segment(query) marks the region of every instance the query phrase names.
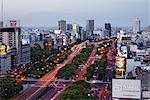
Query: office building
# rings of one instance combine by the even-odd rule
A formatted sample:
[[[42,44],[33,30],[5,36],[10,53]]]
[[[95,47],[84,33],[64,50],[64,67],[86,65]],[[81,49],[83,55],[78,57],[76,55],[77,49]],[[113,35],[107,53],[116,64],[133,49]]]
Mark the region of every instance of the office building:
[[[58,30],[61,30],[62,32],[66,32],[66,21],[64,20],[59,20],[58,23]]]
[[[29,44],[24,44],[26,45],[22,45],[21,49],[22,47],[21,58],[21,64],[25,64],[30,63],[31,59],[30,46]]]
[[[94,28],[94,20],[87,20],[86,23],[86,33],[89,35],[87,36],[91,36],[93,34]]]
[[[29,43],[24,41],[23,38],[22,33],[23,33],[21,28],[19,27],[8,27],[6,28],[0,28],[0,42],[5,44],[8,48],[10,52],[11,58],[12,62],[11,60],[12,66],[13,66],[21,64],[24,64],[26,62],[30,62],[30,48]]]
[[[44,44],[44,49],[49,50],[51,50],[54,44],[52,38],[51,37],[47,37],[44,39],[43,46]]]
[[[21,28],[1,28],[0,31],[2,33],[0,33],[2,37],[1,36],[0,42],[4,43],[5,45],[9,46],[9,48],[14,50],[17,51],[12,53],[15,55],[14,58],[16,64],[20,64],[21,62]]]
[[[0,21],[0,28],[4,27],[3,26],[3,21]]]
[[[7,50],[7,46],[1,43],[0,46],[0,70],[1,74],[6,74],[8,70],[9,71],[11,68],[11,56]]]
[[[133,22],[133,33],[137,33],[140,32],[140,20],[138,19],[134,19]]]
[[[111,35],[111,24],[109,23],[105,23],[105,28],[108,32],[109,34],[109,38]]]
[[[73,29],[73,28],[72,24],[67,24],[67,31],[72,31]]]

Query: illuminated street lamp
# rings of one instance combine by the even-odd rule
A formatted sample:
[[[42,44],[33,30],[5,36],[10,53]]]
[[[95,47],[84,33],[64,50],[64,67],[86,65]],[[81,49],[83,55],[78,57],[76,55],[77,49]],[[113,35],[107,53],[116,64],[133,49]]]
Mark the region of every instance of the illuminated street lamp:
[[[67,50],[67,48],[64,48],[64,50]]]

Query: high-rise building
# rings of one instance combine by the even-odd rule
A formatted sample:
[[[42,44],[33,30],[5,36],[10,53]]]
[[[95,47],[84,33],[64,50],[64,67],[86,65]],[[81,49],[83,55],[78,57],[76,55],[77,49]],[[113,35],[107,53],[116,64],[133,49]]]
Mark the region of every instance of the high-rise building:
[[[23,44],[22,37],[22,31],[20,30],[23,30],[19,27],[15,27],[11,28],[7,27],[8,28],[0,28],[0,42],[6,45],[8,48],[10,52],[12,61],[12,65],[20,64],[24,64],[24,61],[29,62],[30,62],[30,48],[29,44]]]
[[[94,28],[94,20],[87,20],[86,23],[86,33],[89,35],[87,36],[91,36],[93,34]]]
[[[4,27],[3,26],[3,21],[0,21],[0,28]]]
[[[73,28],[72,24],[67,24],[67,31],[72,31],[73,29]]]
[[[136,33],[140,32],[140,19],[134,19],[133,22],[133,32]]]
[[[62,32],[66,32],[66,21],[64,20],[59,20],[58,23],[58,30],[61,30]]]
[[[111,24],[109,23],[105,23],[105,28],[108,32],[109,34],[109,38],[111,35]]]

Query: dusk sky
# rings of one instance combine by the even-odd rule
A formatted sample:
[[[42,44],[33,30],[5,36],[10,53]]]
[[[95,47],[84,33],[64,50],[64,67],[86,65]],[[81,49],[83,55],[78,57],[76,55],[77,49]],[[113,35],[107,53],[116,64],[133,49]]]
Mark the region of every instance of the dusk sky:
[[[110,22],[114,26],[131,26],[132,24],[132,20],[135,18],[139,18],[141,21],[142,26],[145,26],[150,25],[150,0],[4,0],[4,18],[6,22],[10,19],[20,19],[22,27],[23,26],[47,26],[45,27],[51,26],[55,26],[57,25],[57,21],[61,19],[67,20],[68,23],[73,23],[75,22],[85,27],[85,23],[87,19],[94,19],[95,21],[96,26],[104,26],[105,21],[106,22]]]

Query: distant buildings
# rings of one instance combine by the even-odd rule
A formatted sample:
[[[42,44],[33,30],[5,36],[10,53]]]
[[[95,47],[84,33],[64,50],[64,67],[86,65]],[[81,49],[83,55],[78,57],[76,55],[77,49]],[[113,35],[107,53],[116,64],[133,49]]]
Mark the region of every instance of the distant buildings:
[[[111,35],[111,24],[109,23],[105,23],[105,35],[106,33],[109,38]]]
[[[58,23],[58,30],[61,30],[62,32],[66,32],[66,21],[64,20],[59,20]]]
[[[3,21],[0,21],[0,28],[4,27],[3,26]]]
[[[133,22],[133,33],[137,33],[140,32],[140,19],[134,19]]]
[[[93,34],[94,28],[94,20],[87,20],[86,23],[86,30],[87,36],[91,36]]]
[[[72,31],[73,29],[73,25],[71,24],[67,24],[67,31]]]

